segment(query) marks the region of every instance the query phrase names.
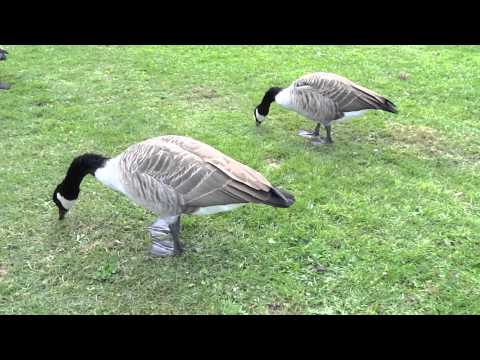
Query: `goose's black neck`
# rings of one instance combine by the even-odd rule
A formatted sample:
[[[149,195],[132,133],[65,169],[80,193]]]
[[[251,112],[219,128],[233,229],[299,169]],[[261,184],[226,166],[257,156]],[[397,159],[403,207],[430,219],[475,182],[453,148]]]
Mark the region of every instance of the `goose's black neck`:
[[[277,87],[272,87],[268,90],[267,90],[260,104],[257,108],[259,114],[263,116],[267,116],[269,112],[270,104],[274,101],[276,96],[279,92],[283,90],[283,88]]]
[[[83,179],[87,174],[94,175],[96,170],[104,166],[108,158],[97,154],[87,153],[75,158],[72,162],[62,183],[59,185],[58,190],[63,197],[69,200],[76,200],[80,191],[80,185]]]

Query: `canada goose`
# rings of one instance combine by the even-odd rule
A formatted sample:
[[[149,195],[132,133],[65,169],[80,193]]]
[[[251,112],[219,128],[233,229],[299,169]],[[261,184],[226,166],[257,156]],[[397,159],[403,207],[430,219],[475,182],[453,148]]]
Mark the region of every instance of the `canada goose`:
[[[255,203],[284,208],[291,206],[295,200],[292,194],[274,187],[258,172],[240,163],[208,145],[188,137],[169,135],[149,139],[131,146],[127,150],[115,157],[109,158],[100,155],[87,153],[78,157],[73,160],[64,179],[54,190],[53,199],[59,210],[59,220],[63,219],[68,210],[73,206],[78,197],[82,180],[89,173],[105,185],[124,194],[133,202],[159,215],[158,219],[149,228],[152,239],[151,255],[164,256],[180,254],[183,250],[179,239],[181,214],[206,215],[232,210],[247,203]]]
[[[0,61],[6,60],[7,58],[8,51],[5,50],[0,48]],[[10,85],[5,83],[1,83],[0,81],[0,90],[6,90],[10,88]]]
[[[283,107],[303,115],[317,123],[316,129],[310,131],[300,130],[299,135],[309,138],[318,138],[312,144],[332,143],[331,132],[331,122],[361,115],[370,109],[378,109],[394,113],[398,112],[393,103],[380,95],[336,74],[318,72],[316,73],[308,74],[296,80],[288,88],[272,87],[266,92],[261,102],[254,110],[255,123],[258,127],[269,113],[270,104],[274,101]],[[326,128],[326,139],[319,139],[320,124]]]
[[[2,60],[6,60],[7,56],[6,56],[8,53],[9,52],[1,48],[0,49],[0,61]]]

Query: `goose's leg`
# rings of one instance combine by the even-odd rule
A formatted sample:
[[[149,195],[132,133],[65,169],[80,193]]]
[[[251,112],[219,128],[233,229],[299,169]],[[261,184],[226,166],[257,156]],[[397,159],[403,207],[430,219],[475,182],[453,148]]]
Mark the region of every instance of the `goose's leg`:
[[[333,141],[331,137],[331,125],[327,125],[325,126],[326,134],[326,143],[329,144],[333,143]]]
[[[318,122],[314,130],[310,131],[307,131],[303,129],[300,129],[299,134],[301,136],[306,138],[319,137],[319,132],[321,124],[319,123]]]
[[[183,250],[179,240],[180,226],[180,216],[169,217],[157,219],[149,228],[150,233],[152,240],[152,244],[150,253],[155,256],[171,256],[180,254]]]
[[[312,144],[315,145],[332,144],[333,142],[332,138],[331,137],[331,125],[325,125],[326,134],[326,138],[324,139],[323,139],[312,141]]]
[[[178,216],[176,221],[174,223],[170,224],[170,228],[173,240],[174,248],[174,255],[180,255],[183,251],[183,247],[179,239],[180,231],[181,228],[180,223],[180,216]]]
[[[0,81],[0,90],[8,90],[10,87],[10,85],[6,83],[1,83]]]

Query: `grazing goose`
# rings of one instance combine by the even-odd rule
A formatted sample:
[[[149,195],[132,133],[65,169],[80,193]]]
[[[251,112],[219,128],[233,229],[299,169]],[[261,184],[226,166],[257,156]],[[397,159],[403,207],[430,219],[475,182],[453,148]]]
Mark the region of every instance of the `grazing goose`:
[[[8,53],[9,52],[1,48],[0,49],[0,61],[2,60],[6,60],[7,56],[6,56]]]
[[[8,59],[7,58],[8,51],[5,50],[0,48],[0,61]],[[5,83],[1,83],[0,81],[0,90],[6,90],[10,88],[10,85]]]
[[[329,73],[316,72],[316,73],[308,74],[296,80],[288,88],[272,87],[266,92],[261,103],[254,109],[254,116],[258,127],[269,113],[270,104],[274,101],[283,107],[303,115],[317,123],[316,129],[310,131],[300,130],[299,135],[309,138],[318,138],[312,144],[332,143],[331,132],[331,122],[361,115],[370,109],[378,109],[394,113],[398,112],[394,104],[385,98],[341,76]],[[320,124],[326,128],[326,139],[319,139]]]
[[[66,213],[74,204],[78,197],[82,180],[89,173],[105,185],[124,194],[133,202],[159,215],[158,219],[149,228],[152,239],[151,255],[164,256],[180,254],[183,250],[179,239],[181,214],[206,215],[232,210],[247,203],[255,203],[284,208],[291,206],[295,200],[293,195],[271,185],[261,174],[229,157],[208,145],[188,137],[168,135],[153,138],[131,146],[124,152],[113,158],[108,158],[95,154],[84,154],[73,160],[64,179],[56,188],[53,194],[53,201],[59,209],[59,220],[63,219]]]

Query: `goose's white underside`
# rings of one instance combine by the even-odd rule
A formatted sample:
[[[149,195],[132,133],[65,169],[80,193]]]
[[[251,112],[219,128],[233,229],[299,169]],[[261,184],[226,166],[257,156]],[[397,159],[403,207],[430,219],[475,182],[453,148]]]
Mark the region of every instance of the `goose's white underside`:
[[[246,204],[231,204],[229,205],[222,205],[212,206],[200,208],[199,209],[192,213],[192,215],[204,216],[218,213],[231,211],[235,209],[244,205]]]
[[[334,121],[336,122],[343,122],[349,120],[350,120],[355,117],[361,116],[367,112],[368,110],[368,109],[366,110],[355,111],[349,112],[344,112],[344,116],[341,118],[337,120]]]

